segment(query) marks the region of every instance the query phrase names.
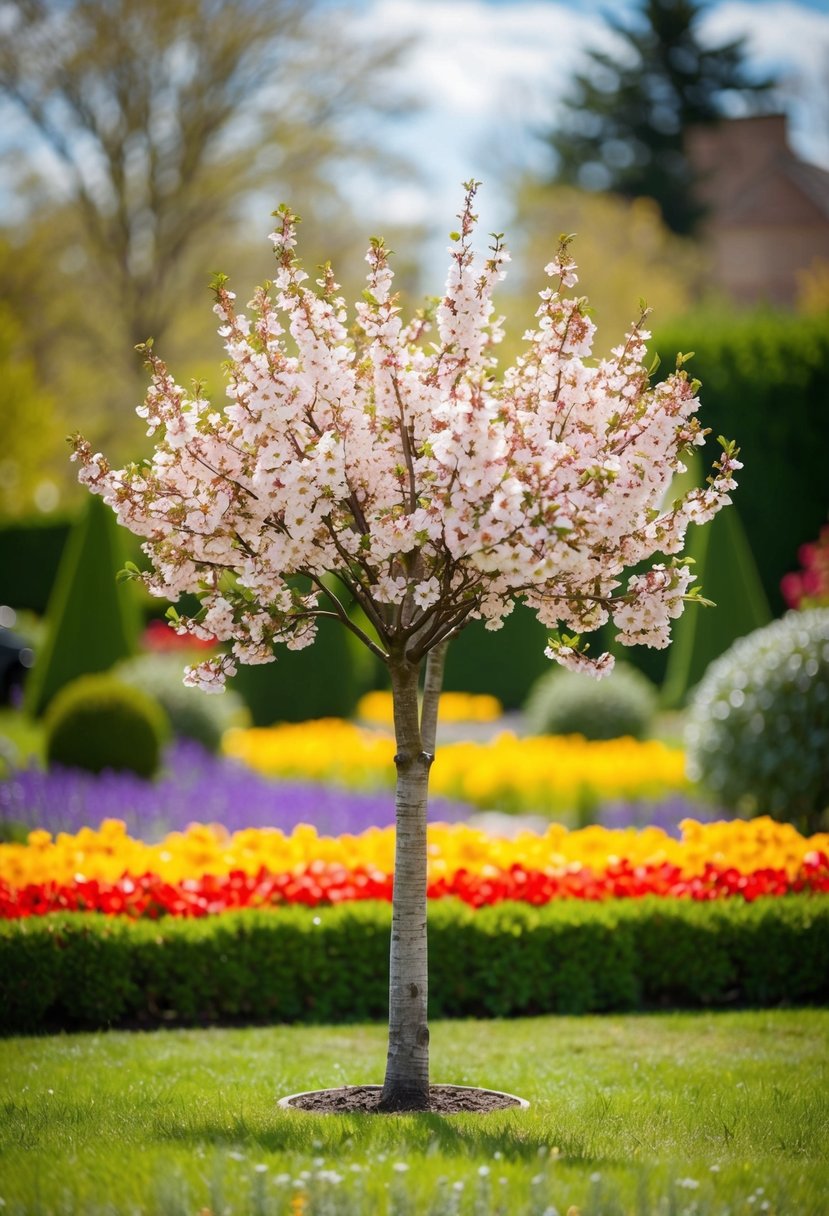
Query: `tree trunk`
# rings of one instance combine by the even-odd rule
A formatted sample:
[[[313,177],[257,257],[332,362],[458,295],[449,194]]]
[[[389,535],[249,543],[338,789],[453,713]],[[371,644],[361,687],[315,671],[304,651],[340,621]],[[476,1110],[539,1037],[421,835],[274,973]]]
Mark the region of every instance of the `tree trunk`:
[[[396,833],[392,928],[390,954],[389,1033],[387,1064],[380,1110],[428,1110],[429,1082],[429,1032],[427,1022],[428,977],[427,970],[427,806],[429,773],[434,753],[435,721],[440,688],[443,650],[430,653],[427,667],[422,729],[418,706],[418,667],[404,659],[390,663],[396,742]]]

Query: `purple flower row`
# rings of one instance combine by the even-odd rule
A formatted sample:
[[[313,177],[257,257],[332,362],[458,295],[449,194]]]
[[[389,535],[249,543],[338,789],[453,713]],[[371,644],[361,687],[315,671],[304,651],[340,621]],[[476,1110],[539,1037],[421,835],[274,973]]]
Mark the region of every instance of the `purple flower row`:
[[[111,771],[96,775],[75,770],[24,768],[0,783],[0,825],[15,823],[26,827],[74,833],[84,826],[96,827],[106,817],[124,820],[130,833],[145,840],[160,840],[168,831],[183,830],[190,822],[221,823],[231,832],[249,827],[277,827],[289,833],[299,822],[311,823],[324,835],[357,834],[372,826],[383,827],[394,822],[393,798],[390,792],[361,792],[306,782],[269,780],[231,759],[210,755],[194,742],[181,740],[169,747],[161,774],[152,782],[128,773]],[[657,826],[677,836],[679,822],[687,816],[706,821],[723,816],[683,795],[673,794],[651,803],[616,801],[598,807],[593,818],[607,828]],[[436,797],[430,800],[430,821],[456,822],[474,817],[476,808]]]
[[[392,792],[356,792],[312,783],[277,781],[259,775],[237,761],[209,754],[194,741],[178,740],[168,749],[162,771],[153,782],[130,773],[106,771],[98,775],[56,767],[46,771],[33,767],[18,770],[0,784],[0,823],[16,823],[53,832],[76,832],[83,826],[96,826],[105,818],[123,819],[130,833],[146,840],[159,840],[169,831],[182,830],[191,822],[222,823],[230,832],[250,827],[274,827],[289,832],[300,822],[313,823],[322,835],[356,834],[372,826],[387,826],[395,821]],[[457,822],[473,813],[468,806],[435,798],[430,805],[431,821]]]

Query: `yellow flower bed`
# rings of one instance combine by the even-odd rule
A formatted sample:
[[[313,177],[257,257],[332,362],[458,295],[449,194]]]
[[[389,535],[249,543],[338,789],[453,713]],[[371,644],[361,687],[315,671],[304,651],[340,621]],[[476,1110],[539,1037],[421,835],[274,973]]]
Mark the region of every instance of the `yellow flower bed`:
[[[571,808],[585,797],[594,799],[634,797],[687,788],[683,751],[655,740],[640,742],[627,738],[604,741],[587,741],[580,736],[519,738],[506,731],[489,742],[457,742],[440,746],[431,774],[431,791],[489,809],[554,811]],[[391,737],[338,719],[326,720],[227,732],[223,750],[266,775],[338,782],[355,789],[394,783],[394,743]]]
[[[15,888],[37,883],[67,883],[76,878],[113,882],[126,872],[136,877],[151,871],[170,883],[210,874],[220,876],[236,870],[255,875],[261,866],[274,873],[285,873],[315,861],[337,863],[350,870],[361,867],[392,873],[394,854],[394,829],[371,829],[357,836],[320,837],[312,826],[300,825],[289,836],[276,829],[247,829],[231,835],[218,826],[193,825],[184,833],[171,833],[155,846],[129,837],[122,821],[106,820],[98,830],[83,829],[75,835],[61,833],[55,839],[45,830],[31,832],[28,845],[8,844],[0,845],[0,880]],[[659,828],[612,830],[593,826],[572,832],[554,823],[542,835],[526,831],[508,840],[465,825],[433,825],[428,829],[429,882],[463,870],[484,875],[516,865],[553,874],[571,865],[586,865],[598,873],[622,859],[634,865],[675,864],[687,878],[701,873],[708,863],[748,873],[764,868],[783,869],[793,878],[809,851],[829,852],[829,833],[805,838],[793,827],[764,817],[749,821],[721,822],[705,825],[689,819],[682,823],[682,840],[674,840]]]
[[[452,691],[442,693],[439,702],[439,721],[446,723],[485,723],[497,721],[503,712],[501,702],[494,696],[487,694],[472,694]],[[391,693],[387,691],[374,691],[364,695],[357,704],[356,715],[361,720],[387,726],[393,726],[393,710]]]

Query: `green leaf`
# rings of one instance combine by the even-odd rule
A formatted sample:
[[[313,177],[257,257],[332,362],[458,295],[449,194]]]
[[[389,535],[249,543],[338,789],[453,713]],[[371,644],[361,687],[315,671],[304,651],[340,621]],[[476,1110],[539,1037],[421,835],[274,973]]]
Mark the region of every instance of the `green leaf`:
[[[120,583],[141,577],[141,572],[135,563],[131,561],[126,561],[123,568],[116,573],[116,581]]]

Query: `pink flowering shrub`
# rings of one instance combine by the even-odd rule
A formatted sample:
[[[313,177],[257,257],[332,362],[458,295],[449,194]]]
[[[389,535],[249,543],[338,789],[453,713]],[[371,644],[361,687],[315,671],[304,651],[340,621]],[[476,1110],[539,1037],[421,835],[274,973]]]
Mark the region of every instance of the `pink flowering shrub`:
[[[578,282],[566,239],[545,269],[548,279],[522,356],[500,371],[494,353],[502,335],[491,297],[509,259],[499,235],[482,261],[472,251],[474,183],[470,183],[442,300],[403,322],[386,247],[372,239],[366,291],[350,317],[329,266],[312,285],[294,255],[297,219],[284,205],[275,215],[276,275],[241,312],[222,277],[215,283],[216,311],[229,362],[228,402],[222,407],[179,385],[148,344],[152,383],[140,413],[157,442],[152,460],[116,470],[80,436],[74,440],[81,481],[113,507],[120,522],[143,537],[153,570],[140,576],[152,594],[175,601],[186,591],[200,594],[203,610],[191,619],[171,614],[177,633],[230,643],[230,651],[189,668],[186,680],[217,691],[239,663],[270,663],[275,643],[298,649],[313,643],[319,615],[337,616],[383,659],[402,648],[414,663],[472,618],[496,630],[521,597],[550,629],[549,656],[568,667],[601,676],[613,667],[611,655],[589,656],[580,636],[612,620],[622,643],[666,647],[671,622],[695,593],[690,567],[679,557],[688,523],[707,521],[728,501],[738,464],[735,445],[726,443],[708,484],[665,506],[666,493],[686,451],[703,442],[696,390],[682,366],[658,384],[646,364],[645,314],[606,358],[592,358],[594,327],[584,298],[564,294]],[[358,601],[375,630],[371,638],[347,615],[349,601]],[[625,579],[625,569],[657,556],[649,570]],[[323,576],[331,571],[339,581],[339,594]]]
[[[829,607],[829,524],[821,529],[818,539],[814,542],[802,545],[797,554],[802,568],[798,571],[786,574],[781,581],[781,590],[789,608],[798,609],[808,609],[820,607]]]

